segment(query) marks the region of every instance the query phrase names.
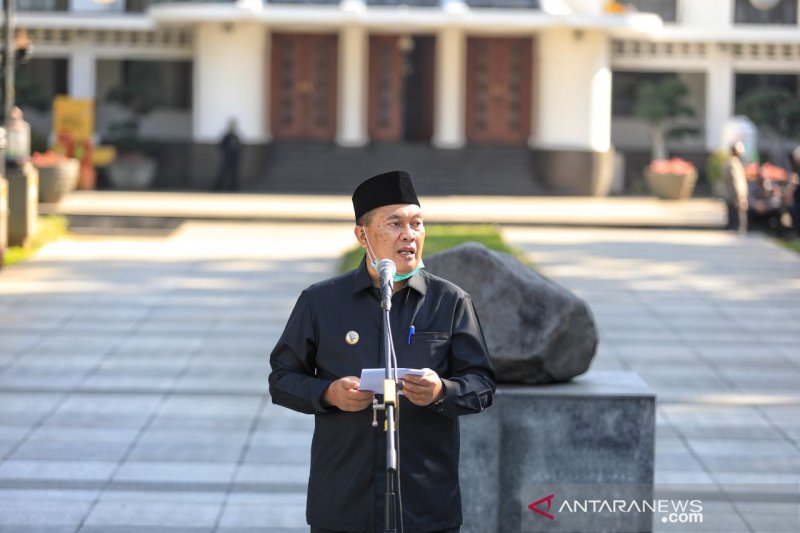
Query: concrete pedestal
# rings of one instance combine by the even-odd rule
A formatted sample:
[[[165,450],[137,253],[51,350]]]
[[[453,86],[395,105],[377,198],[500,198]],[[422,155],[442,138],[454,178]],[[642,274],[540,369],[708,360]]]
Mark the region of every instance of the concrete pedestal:
[[[553,494],[551,513],[555,515],[563,500],[582,499],[648,498],[652,490],[654,465],[655,413],[655,394],[634,372],[597,372],[586,373],[565,384],[534,386],[498,386],[494,406],[481,415],[461,417],[461,462],[460,473],[464,519],[463,533],[483,533],[519,531],[580,531],[591,530],[601,518],[607,531],[650,531],[651,513],[615,513],[611,516],[601,517],[589,513],[567,516],[563,514],[551,520],[527,508],[529,504]],[[548,505],[544,503],[536,507],[546,511]]]
[[[38,172],[33,165],[26,163],[20,167],[7,167],[7,178],[9,190],[9,213],[8,246],[27,246],[35,233],[38,213]]]
[[[584,150],[577,150],[535,149],[534,154],[534,161],[535,175],[554,191],[561,194],[604,197],[608,195],[611,189],[614,166],[614,157],[615,153],[613,149],[603,152]]]

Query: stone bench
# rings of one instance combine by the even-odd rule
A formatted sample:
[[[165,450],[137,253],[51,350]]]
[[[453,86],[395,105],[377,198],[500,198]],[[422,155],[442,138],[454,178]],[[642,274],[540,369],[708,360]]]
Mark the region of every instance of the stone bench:
[[[483,414],[460,417],[461,431],[460,473],[464,519],[463,533],[507,533],[525,531],[555,531],[553,522],[537,516],[527,506],[555,491],[562,498],[576,485],[596,487],[596,497],[614,499],[613,487],[628,486],[652,490],[654,470],[655,394],[636,373],[617,371],[590,371],[567,383],[551,385],[502,385],[498,387],[494,405]],[[650,531],[651,513],[616,513],[611,519],[621,521],[614,527],[621,531]],[[553,501],[553,512],[559,502]]]

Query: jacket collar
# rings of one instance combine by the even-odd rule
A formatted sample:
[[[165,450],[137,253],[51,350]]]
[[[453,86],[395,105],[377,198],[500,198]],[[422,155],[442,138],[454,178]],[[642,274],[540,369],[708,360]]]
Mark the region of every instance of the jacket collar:
[[[374,287],[372,280],[367,269],[366,260],[366,256],[364,256],[360,264],[353,272],[353,293],[357,293]],[[428,282],[422,271],[419,271],[407,281],[406,285],[415,290],[422,295],[426,294]]]

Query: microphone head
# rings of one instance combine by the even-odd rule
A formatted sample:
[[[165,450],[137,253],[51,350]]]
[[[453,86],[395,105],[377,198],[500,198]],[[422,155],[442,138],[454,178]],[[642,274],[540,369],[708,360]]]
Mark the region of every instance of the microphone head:
[[[386,277],[391,279],[397,272],[396,265],[392,260],[388,259],[382,259],[378,264],[377,271],[381,277]]]

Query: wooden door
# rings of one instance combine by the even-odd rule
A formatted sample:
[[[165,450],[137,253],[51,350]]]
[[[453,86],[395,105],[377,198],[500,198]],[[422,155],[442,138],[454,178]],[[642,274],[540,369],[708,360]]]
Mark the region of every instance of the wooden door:
[[[499,142],[513,144],[527,142],[530,133],[532,52],[532,40],[528,38],[469,38],[467,50],[467,67],[466,130],[467,140],[475,142]]]
[[[403,134],[404,68],[404,54],[399,45],[400,35],[382,36],[371,36],[369,40],[368,105],[368,131],[371,140],[382,141],[399,141]]]
[[[334,139],[336,124],[336,100],[338,45],[337,35],[285,34],[275,33],[272,37],[271,70],[271,128],[275,138],[329,140]]]

